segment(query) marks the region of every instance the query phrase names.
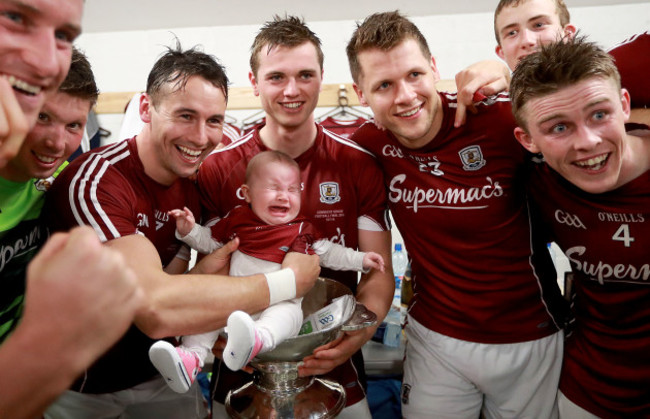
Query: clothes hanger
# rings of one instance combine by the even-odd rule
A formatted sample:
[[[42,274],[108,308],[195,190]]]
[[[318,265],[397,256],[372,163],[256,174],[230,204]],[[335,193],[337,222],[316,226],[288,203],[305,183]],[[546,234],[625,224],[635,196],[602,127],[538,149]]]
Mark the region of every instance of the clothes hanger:
[[[227,123],[236,127],[238,127],[238,119],[234,117],[227,114],[225,114],[225,116],[224,121]]]
[[[242,132],[246,131],[254,126],[259,124],[265,121],[265,111],[262,109],[249,116],[245,118],[241,121],[241,128]]]
[[[318,117],[316,121],[321,122],[327,118],[330,117],[343,120],[354,120],[361,118],[368,120],[371,120],[374,116],[355,107],[349,106],[349,99],[348,101],[346,86],[341,84],[338,91],[338,106],[326,112]]]

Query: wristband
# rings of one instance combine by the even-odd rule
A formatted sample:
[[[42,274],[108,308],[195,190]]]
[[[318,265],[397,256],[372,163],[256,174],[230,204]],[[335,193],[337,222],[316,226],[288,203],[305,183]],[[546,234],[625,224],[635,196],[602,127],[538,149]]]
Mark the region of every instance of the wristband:
[[[295,274],[291,268],[285,268],[278,271],[264,274],[267,280],[270,297],[269,305],[272,305],[281,301],[296,298],[296,287]]]

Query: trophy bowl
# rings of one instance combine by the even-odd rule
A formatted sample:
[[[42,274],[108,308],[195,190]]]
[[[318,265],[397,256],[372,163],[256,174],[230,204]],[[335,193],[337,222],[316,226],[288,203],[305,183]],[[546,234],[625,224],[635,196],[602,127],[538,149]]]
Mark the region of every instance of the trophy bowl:
[[[337,281],[325,278],[319,278],[314,286],[304,297],[302,302],[303,318],[306,318],[331,304],[336,298],[352,305],[344,308],[345,315],[338,324],[326,329],[292,337],[279,344],[271,351],[259,355],[250,363],[255,368],[253,381],[236,390],[229,392],[225,402],[226,411],[233,418],[333,418],[345,407],[345,392],[341,385],[333,381],[312,377],[298,377],[298,366],[304,357],[310,355],[315,349],[336,339],[345,332],[357,330],[375,325],[377,321],[376,315],[354,299],[350,289]]]

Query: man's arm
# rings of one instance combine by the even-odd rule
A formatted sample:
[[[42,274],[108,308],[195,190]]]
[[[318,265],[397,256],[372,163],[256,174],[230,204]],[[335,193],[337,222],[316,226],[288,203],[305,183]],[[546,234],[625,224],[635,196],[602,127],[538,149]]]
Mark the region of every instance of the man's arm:
[[[508,90],[511,77],[509,68],[503,62],[495,60],[485,60],[473,64],[456,74],[455,78],[457,89],[457,106],[455,122],[457,128],[465,123],[467,110],[473,111],[473,103],[479,101],[483,98],[489,96]]]
[[[390,251],[391,243],[391,231],[377,231],[359,230],[359,250],[366,252],[373,251],[381,255],[386,263],[384,273],[374,269],[368,274],[363,275],[357,289],[357,300],[377,315],[378,320],[384,319],[390,307],[394,293],[395,285],[392,268]],[[375,333],[377,326],[354,332],[347,332],[341,339],[317,349],[314,353],[303,360],[304,364],[299,368],[300,376],[325,374],[348,359],[366,343]]]
[[[255,313],[268,307],[270,295],[266,277],[261,274],[245,277],[233,277],[210,274],[202,274],[170,275],[163,271],[162,265],[156,249],[148,239],[139,235],[130,235],[106,242],[106,245],[122,254],[127,263],[135,272],[145,293],[145,309],[136,316],[135,323],[143,332],[153,338],[201,333],[225,326],[228,317],[234,310],[243,310],[249,313]],[[291,254],[287,256],[288,266],[294,271],[296,282],[296,296],[302,296],[312,287],[320,271],[317,256]],[[193,272],[213,273],[201,268],[214,260],[208,256],[199,262],[199,266]],[[233,248],[226,246],[214,253],[231,252]]]
[[[650,109],[639,108],[637,109],[632,109],[630,117],[629,122],[633,122],[650,126]]]
[[[143,302],[143,293],[133,272],[125,267],[122,256],[104,247],[90,228],[83,227],[72,230],[69,234],[57,234],[52,237],[30,264],[28,270],[24,314],[17,328],[0,348],[0,416],[8,418],[31,418],[39,415],[93,362],[121,337],[132,323],[135,314]]]

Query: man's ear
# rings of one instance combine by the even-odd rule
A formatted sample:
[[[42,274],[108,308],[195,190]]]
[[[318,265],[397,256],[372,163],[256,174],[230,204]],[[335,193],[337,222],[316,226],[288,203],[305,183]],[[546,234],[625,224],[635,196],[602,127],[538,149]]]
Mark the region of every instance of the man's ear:
[[[505,58],[502,47],[499,45],[498,44],[495,48],[495,52],[499,58],[500,58],[505,61]]]
[[[621,89],[621,98],[622,110],[625,118],[625,122],[628,122],[630,118],[631,110],[631,98],[629,92],[625,88]]]
[[[360,104],[365,107],[368,107],[369,105],[367,101],[366,101],[362,91],[356,83],[353,83],[353,88],[355,91],[359,99]]]
[[[577,31],[577,29],[574,25],[570,24],[567,24],[563,29],[563,33],[564,37],[570,40],[573,39]]]
[[[250,189],[248,185],[247,184],[243,184],[241,187],[241,190],[243,195],[246,202],[249,203],[251,202],[250,195]]]
[[[535,154],[540,152],[539,148],[534,144],[530,135],[523,128],[517,127],[514,130],[514,134],[516,138],[523,147],[530,152]]]
[[[431,62],[431,66],[434,76],[434,81],[437,83],[441,79],[439,71],[438,71],[435,59],[433,55],[432,54],[430,58]]]
[[[255,76],[252,71],[249,71],[249,80],[253,88],[254,94],[255,96],[259,96],[258,84]]]
[[[151,113],[153,106],[150,96],[146,93],[142,93],[140,97],[139,112],[141,120],[145,123],[151,123]]]

